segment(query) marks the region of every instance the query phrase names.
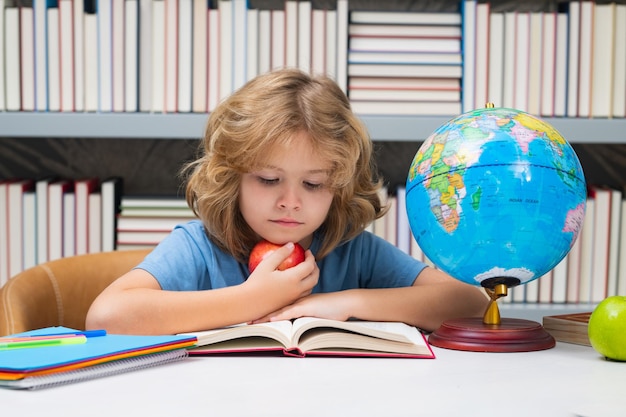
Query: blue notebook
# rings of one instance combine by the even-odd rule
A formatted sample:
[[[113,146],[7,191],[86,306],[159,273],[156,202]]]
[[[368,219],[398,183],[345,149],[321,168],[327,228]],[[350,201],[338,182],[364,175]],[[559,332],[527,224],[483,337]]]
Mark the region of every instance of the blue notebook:
[[[58,346],[45,346],[29,348],[0,350],[0,386],[12,388],[40,388],[104,376],[183,359],[187,356],[187,348],[195,345],[196,337],[173,335],[163,335],[153,336],[108,334],[104,336],[87,338],[87,343]],[[45,335],[78,331],[65,327],[52,327],[27,332],[12,336],[28,336]]]

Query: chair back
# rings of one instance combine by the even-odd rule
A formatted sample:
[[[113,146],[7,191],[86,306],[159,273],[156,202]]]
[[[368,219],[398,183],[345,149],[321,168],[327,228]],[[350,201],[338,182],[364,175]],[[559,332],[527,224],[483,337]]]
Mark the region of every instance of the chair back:
[[[7,335],[50,326],[62,326],[84,330],[87,312],[95,298],[113,281],[139,264],[150,251],[149,249],[105,252],[73,256],[50,261],[28,269],[12,277],[0,290],[0,336]]]

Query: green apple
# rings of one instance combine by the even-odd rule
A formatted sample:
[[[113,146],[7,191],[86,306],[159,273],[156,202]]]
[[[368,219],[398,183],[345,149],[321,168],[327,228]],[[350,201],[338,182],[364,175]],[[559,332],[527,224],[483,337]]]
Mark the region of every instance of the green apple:
[[[610,296],[599,303],[593,311],[590,317],[588,325],[588,334],[592,347],[599,353],[609,359],[619,361],[626,361],[626,296]]]

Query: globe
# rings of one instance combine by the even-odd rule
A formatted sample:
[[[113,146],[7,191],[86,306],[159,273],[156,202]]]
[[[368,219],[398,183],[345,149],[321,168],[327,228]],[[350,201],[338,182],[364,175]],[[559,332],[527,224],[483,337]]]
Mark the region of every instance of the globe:
[[[457,279],[470,284],[490,288],[504,283],[508,288],[527,283],[542,276],[556,266],[568,253],[578,237],[585,213],[586,183],[579,159],[570,144],[548,123],[527,113],[515,109],[491,107],[464,113],[442,125],[429,136],[419,148],[410,166],[406,184],[406,207],[413,236],[427,258],[437,267]]]

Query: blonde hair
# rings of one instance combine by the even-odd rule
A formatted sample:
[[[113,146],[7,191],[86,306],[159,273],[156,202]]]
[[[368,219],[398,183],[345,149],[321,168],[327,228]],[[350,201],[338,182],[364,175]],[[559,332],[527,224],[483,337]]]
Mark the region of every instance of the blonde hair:
[[[299,132],[306,132],[316,152],[332,163],[329,187],[334,196],[326,219],[321,227],[322,242],[316,258],[321,259],[338,245],[355,237],[370,223],[384,214],[386,210],[379,199],[380,179],[376,179],[376,168],[373,156],[373,146],[365,126],[352,112],[347,98],[334,81],[324,76],[312,77],[295,69],[282,69],[261,75],[253,79],[226,99],[210,114],[200,148],[201,156],[186,166],[182,172],[189,174],[186,189],[186,198],[189,205],[203,223],[210,239],[222,249],[244,263],[252,247],[260,239],[243,219],[239,207],[239,190],[242,175],[261,165],[273,146],[288,143]]]

